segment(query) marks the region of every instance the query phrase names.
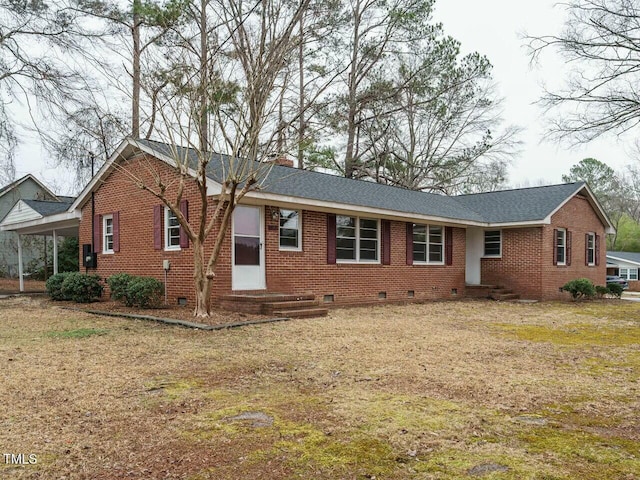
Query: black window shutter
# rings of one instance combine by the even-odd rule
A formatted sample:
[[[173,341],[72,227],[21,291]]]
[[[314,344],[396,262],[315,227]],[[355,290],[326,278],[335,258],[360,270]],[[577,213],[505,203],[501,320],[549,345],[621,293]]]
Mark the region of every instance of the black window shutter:
[[[382,220],[382,265],[390,265],[391,255],[391,243],[390,238],[391,234],[390,221],[386,220]]]
[[[327,264],[336,264],[336,214],[327,214]]]

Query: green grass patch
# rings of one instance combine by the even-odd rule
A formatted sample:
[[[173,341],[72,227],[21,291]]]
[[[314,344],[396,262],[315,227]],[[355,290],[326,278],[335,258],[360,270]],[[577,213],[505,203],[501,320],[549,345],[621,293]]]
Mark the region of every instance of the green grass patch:
[[[98,335],[99,336],[104,335],[108,333],[108,329],[82,328],[78,329],[70,330],[52,331],[46,332],[45,336],[52,338],[77,339],[85,338]]]
[[[556,326],[536,325],[527,324],[523,325],[505,324],[495,324],[503,333],[516,339],[537,342],[547,342],[559,345],[574,346],[586,345],[603,346],[623,346],[640,344],[640,326],[626,326],[598,325],[579,323],[572,323],[560,327]]]
[[[553,464],[561,465],[571,479],[586,475],[586,478],[597,478],[603,480],[625,478],[636,478],[630,475],[640,475],[640,459],[637,454],[640,450],[640,442],[626,439],[605,437],[583,431],[548,426],[544,427],[535,427],[519,432],[518,439],[526,445],[527,451],[551,456]]]

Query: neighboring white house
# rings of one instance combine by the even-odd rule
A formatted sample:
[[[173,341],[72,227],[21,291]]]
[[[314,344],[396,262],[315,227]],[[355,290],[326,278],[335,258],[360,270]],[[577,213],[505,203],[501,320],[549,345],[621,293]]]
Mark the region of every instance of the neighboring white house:
[[[62,199],[57,196],[33,175],[29,174],[5,186],[0,189],[0,222],[20,200],[36,200],[57,202]],[[18,275],[18,237],[15,232],[1,231],[0,236],[0,275],[4,275],[14,277]],[[23,252],[23,260],[26,265],[33,260],[43,258],[43,236],[26,239],[22,246]]]
[[[628,281],[630,290],[639,291],[640,289],[639,275],[640,263],[640,252],[623,252],[611,251],[607,253],[607,275],[618,275]]]

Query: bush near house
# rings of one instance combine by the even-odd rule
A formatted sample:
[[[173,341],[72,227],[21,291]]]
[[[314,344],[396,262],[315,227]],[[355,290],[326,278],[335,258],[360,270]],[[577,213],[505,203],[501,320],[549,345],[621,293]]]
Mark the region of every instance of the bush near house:
[[[80,303],[89,303],[97,300],[102,296],[103,288],[100,276],[93,274],[83,274],[76,272],[69,272],[62,282],[62,294],[71,300]]]
[[[610,290],[606,286],[602,286],[598,285],[599,286],[595,286],[596,294],[598,298],[603,298],[607,295],[610,294]]]
[[[52,300],[59,301],[64,301],[71,300],[62,292],[62,286],[65,279],[71,273],[66,272],[64,273],[59,273],[50,277],[46,282],[45,286],[47,294],[49,295]]]
[[[116,300],[123,301],[128,307],[153,308],[158,308],[163,304],[164,287],[163,283],[154,278],[150,277],[135,276],[123,273],[113,275],[106,280],[110,288],[112,297]]]
[[[569,292],[574,300],[582,298],[590,298],[596,295],[596,289],[592,281],[588,279],[584,278],[578,278],[580,279],[575,279],[568,282],[563,286],[562,285],[562,290]]]
[[[53,300],[62,301],[74,301],[78,303],[89,303],[97,300],[102,296],[103,286],[100,282],[100,277],[96,275],[92,275],[82,274],[78,272],[65,272],[54,275],[47,280],[46,285],[46,291]]]
[[[135,277],[131,275],[126,273],[118,273],[120,274],[115,274],[106,279],[106,283],[107,283],[111,292],[111,296],[114,300],[121,301],[126,301],[126,293],[129,282]]]
[[[624,290],[622,285],[618,283],[609,283],[606,288],[607,288],[608,293],[609,293],[615,297],[620,298]]]

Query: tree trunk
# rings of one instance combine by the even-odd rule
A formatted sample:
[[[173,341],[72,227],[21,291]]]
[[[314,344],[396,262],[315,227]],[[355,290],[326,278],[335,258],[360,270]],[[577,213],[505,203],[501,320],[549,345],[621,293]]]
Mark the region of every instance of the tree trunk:
[[[132,136],[136,139],[140,137],[140,80],[141,82],[140,74],[140,15],[139,11],[141,7],[141,0],[133,0],[133,14],[132,37],[133,44],[132,73],[132,115],[131,119],[132,125]]]
[[[357,90],[359,81],[358,76],[359,49],[360,37],[359,30],[361,18],[360,3],[356,1],[354,16],[354,28],[352,40],[351,62],[350,71],[348,79],[348,96],[347,101],[348,105],[347,128],[347,140],[344,167],[344,175],[348,178],[352,178],[355,170],[355,164],[354,153],[356,129]]]
[[[213,277],[209,278],[207,277],[204,259],[204,245],[199,240],[193,243],[194,255],[194,281],[196,292],[196,305],[194,311],[194,317],[209,317],[211,309],[211,296],[213,284]]]
[[[297,154],[298,158],[298,169],[304,169],[304,151],[303,147],[306,127],[305,122],[305,100],[304,77],[304,14],[300,16],[299,34],[299,75],[299,119],[298,142],[298,150]]]
[[[208,111],[207,90],[209,70],[208,59],[207,32],[207,15],[206,11],[208,0],[201,0],[200,7],[200,17],[199,21],[200,35],[200,64],[199,107],[200,111],[198,112],[200,116],[199,121],[199,145],[201,152],[208,152]]]

